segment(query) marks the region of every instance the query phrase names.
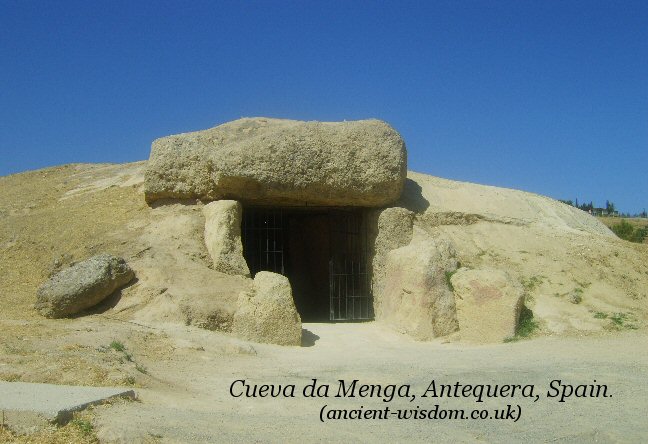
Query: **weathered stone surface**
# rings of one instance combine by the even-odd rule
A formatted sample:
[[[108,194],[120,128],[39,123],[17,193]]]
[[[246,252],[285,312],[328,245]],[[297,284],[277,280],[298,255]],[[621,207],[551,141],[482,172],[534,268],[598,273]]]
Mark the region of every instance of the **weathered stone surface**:
[[[212,259],[214,270],[228,274],[249,276],[249,270],[243,255],[243,251],[241,239],[241,228],[242,206],[239,202],[231,200],[223,200],[209,203],[202,208],[205,216],[205,229],[204,234],[206,247]]]
[[[446,274],[455,270],[457,266],[454,249],[450,241],[444,238],[431,238],[421,231],[415,228],[413,238],[409,245],[390,251],[387,256],[384,291],[376,296],[380,309],[375,319],[383,321],[398,330],[420,340],[427,340],[452,333],[457,330],[457,323],[454,296],[447,282]]]
[[[237,310],[234,316],[232,328],[232,333],[243,339],[259,342],[283,345],[301,345],[301,319],[295,307],[289,280],[284,276],[269,272],[258,272],[254,279],[253,291],[247,292],[241,292],[237,302]]]
[[[383,121],[369,120],[342,122],[309,122],[263,118],[247,118],[230,122],[207,130],[164,137],[153,142],[145,177],[145,198],[150,202],[164,198],[234,199],[246,202],[293,205],[383,206],[396,200],[400,196],[406,176],[406,152],[404,143],[398,132]]]
[[[469,226],[478,222],[490,222],[515,226],[531,227],[535,229],[549,229],[554,233],[594,234],[599,236],[612,237],[616,236],[601,221],[585,212],[547,197],[523,191],[456,181],[409,171],[407,185],[397,205],[407,207],[419,207],[425,212],[418,220],[428,226],[450,225]]]
[[[118,289],[131,281],[135,275],[123,259],[107,254],[101,254],[79,263],[54,275],[40,287],[37,293],[37,300],[35,307],[41,315],[51,318],[60,318],[74,314],[97,304]]]
[[[457,314],[461,338],[468,341],[482,343],[501,342],[506,338],[514,336],[522,307],[524,302],[524,291],[521,285],[502,270],[488,269],[472,269],[460,268],[451,278],[456,298]]]
[[[371,211],[368,218],[369,232],[372,240],[371,244],[372,284],[374,294],[382,294],[384,290],[385,263],[389,252],[395,249],[408,245],[412,239],[414,215],[412,211],[399,207],[392,207],[384,209]],[[381,309],[379,305],[380,297],[374,300],[374,311],[380,313]]]
[[[231,327],[233,316],[231,312],[218,297],[218,294],[210,298],[206,297],[196,298],[185,297],[179,298],[178,304],[183,317],[183,320],[186,325],[192,325],[201,328],[214,331],[229,331]]]
[[[138,245],[134,250],[143,252],[128,262],[136,272],[138,280],[137,285],[130,286],[123,293],[116,310],[132,312],[132,319],[139,323],[177,323],[196,326],[211,330],[230,331],[238,294],[252,288],[252,279],[239,275],[226,274],[212,269],[205,243],[205,218],[202,206],[175,203],[159,206],[150,210],[150,222],[138,239],[132,241]]]

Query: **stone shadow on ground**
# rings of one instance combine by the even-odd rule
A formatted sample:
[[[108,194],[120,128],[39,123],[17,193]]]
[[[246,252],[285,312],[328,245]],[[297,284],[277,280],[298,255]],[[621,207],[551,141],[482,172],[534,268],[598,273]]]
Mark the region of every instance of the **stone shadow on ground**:
[[[69,318],[77,318],[89,315],[98,314],[102,314],[108,311],[116,306],[120,301],[122,296],[122,292],[127,289],[133,286],[140,281],[135,277],[126,285],[117,290],[108,296],[103,300],[96,305],[73,315]]]
[[[317,335],[306,329],[302,328],[301,346],[304,347],[311,347],[315,345],[316,341],[320,339],[321,338]]]
[[[168,198],[162,198],[156,200],[152,202],[146,202],[149,208],[155,209],[171,205],[181,205],[185,207],[195,207],[197,203],[202,199],[190,199]],[[209,201],[205,199],[204,203],[208,203]]]
[[[407,178],[405,182],[402,194],[396,205],[405,208],[418,214],[424,213],[430,205],[429,201],[422,196],[422,188],[418,183],[411,179]]]

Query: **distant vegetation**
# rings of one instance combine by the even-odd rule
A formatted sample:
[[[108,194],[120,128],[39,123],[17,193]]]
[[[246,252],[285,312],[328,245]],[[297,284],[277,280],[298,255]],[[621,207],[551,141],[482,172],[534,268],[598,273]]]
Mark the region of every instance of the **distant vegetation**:
[[[618,223],[614,224],[609,227],[619,238],[632,242],[641,243],[648,237],[648,226],[644,226],[642,227],[633,225],[625,220],[622,220]]]
[[[597,216],[614,216],[630,218],[648,218],[648,214],[645,208],[641,213],[626,213],[618,211],[614,203],[606,199],[606,203],[604,207],[596,207],[592,200],[588,203],[579,203],[578,199],[574,200],[576,201],[559,199],[559,201],[568,205],[581,209],[581,210]]]
[[[631,214],[619,212],[616,208],[614,203],[607,201],[605,207],[598,208],[594,206],[593,202],[579,204],[578,198],[576,201],[568,200],[560,200],[560,202],[573,206],[600,218],[600,220],[604,223],[620,238],[632,242],[639,243],[648,242],[648,221],[642,219],[648,219],[648,214],[645,209],[640,213]]]

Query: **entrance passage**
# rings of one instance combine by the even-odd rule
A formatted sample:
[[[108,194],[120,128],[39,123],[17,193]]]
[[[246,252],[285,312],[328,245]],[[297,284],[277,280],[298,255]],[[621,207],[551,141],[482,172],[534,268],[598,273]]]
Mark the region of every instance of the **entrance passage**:
[[[367,262],[366,228],[360,210],[294,208],[245,207],[243,213],[242,236],[244,257],[253,276],[260,271],[271,271],[287,276],[291,284],[295,305],[303,320],[308,322],[364,320],[373,318],[373,306]]]

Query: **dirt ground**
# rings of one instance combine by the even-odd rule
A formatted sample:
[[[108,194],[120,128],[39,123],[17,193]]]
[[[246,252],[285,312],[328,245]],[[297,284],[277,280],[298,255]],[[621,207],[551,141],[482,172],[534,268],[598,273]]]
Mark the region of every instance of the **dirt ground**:
[[[643,333],[628,333],[607,337],[559,339],[545,338],[509,344],[473,347],[454,344],[416,342],[372,323],[362,324],[307,324],[303,326],[315,340],[313,346],[300,348],[265,345],[236,345],[239,341],[192,329],[173,329],[166,332],[177,347],[167,360],[148,364],[155,386],[139,391],[141,402],[120,404],[97,409],[95,421],[99,438],[107,442],[135,442],[154,438],[163,442],[430,442],[640,442],[648,436],[645,412],[648,407],[648,386],[644,380],[648,367],[648,337]],[[344,420],[321,422],[319,416],[323,404],[338,409],[385,409],[432,408],[437,404],[446,409],[506,409],[509,404],[520,405],[522,412],[520,420],[398,420]],[[537,403],[525,398],[494,398],[478,404],[473,398],[420,398],[433,379],[439,384],[535,384],[539,396]],[[386,403],[382,397],[335,398],[339,379],[369,384],[410,384],[417,400],[398,398]],[[296,398],[234,398],[229,394],[232,382],[243,378],[250,384],[296,384]],[[611,398],[569,398],[563,403],[545,396],[553,379],[572,385],[600,383],[607,385]],[[301,391],[313,378],[332,387],[328,398],[304,398]]]
[[[514,343],[478,346],[464,343],[456,336],[428,343],[417,342],[373,322],[358,324],[304,324],[304,347],[284,347],[246,343],[224,333],[197,328],[200,313],[190,313],[193,322],[188,322],[182,304],[220,291],[224,303],[243,283],[210,271],[202,237],[199,206],[178,204],[150,208],[142,196],[142,162],[123,165],[69,165],[0,178],[0,380],[85,385],[123,385],[136,387],[140,400],[98,407],[88,417],[95,429],[88,435],[39,435],[35,442],[277,442],[367,441],[548,442],[641,442],[648,436],[648,383],[648,335],[645,328],[648,317],[648,249],[607,236],[555,204],[512,191],[422,177],[423,194],[405,205],[418,206],[427,199],[429,207],[417,220],[424,229],[449,235],[457,246],[458,257],[465,266],[504,268],[521,280],[539,327],[531,338]],[[39,317],[33,309],[36,289],[51,273],[71,263],[105,251],[125,257],[134,268],[139,279],[92,314],[74,319],[50,320]],[[335,420],[320,422],[320,410],[324,404],[334,409],[431,409],[438,403],[441,409],[506,409],[508,404],[521,408],[520,420],[398,420]],[[472,398],[436,399],[419,397],[433,380],[441,384],[534,384],[540,400],[500,398],[477,403]],[[417,399],[334,398],[339,379],[367,384],[409,384]],[[232,398],[228,388],[238,378],[254,384],[296,384],[296,398]],[[552,379],[571,384],[606,384],[612,397],[570,399],[562,403],[545,396]],[[300,390],[314,378],[331,385],[331,398],[304,399]],[[569,301],[575,292],[583,299],[578,305]],[[0,441],[14,439],[0,433]]]
[[[31,346],[47,347],[56,344],[63,349],[96,352],[126,375],[130,369],[137,378],[138,402],[121,402],[93,409],[91,420],[99,442],[350,442],[428,442],[432,439],[444,442],[641,442],[648,434],[645,412],[648,407],[648,386],[644,380],[648,370],[648,334],[636,331],[576,338],[538,338],[507,344],[476,346],[440,341],[421,343],[371,322],[358,324],[304,324],[304,347],[286,347],[248,343],[224,334],[188,326],[168,325],[151,328],[94,315],[69,321],[65,331],[47,341],[25,340]],[[320,409],[325,405],[338,409],[429,409],[438,404],[442,409],[465,409],[467,416],[474,409],[497,410],[519,405],[522,413],[519,420],[401,419],[338,420],[320,421]],[[421,398],[433,379],[438,384],[533,384],[538,398],[492,398],[479,403],[473,398]],[[357,379],[359,384],[409,384],[416,399],[397,397],[386,403],[383,396],[335,398],[341,378],[348,384]],[[569,398],[564,402],[546,396],[552,380],[560,380],[565,384],[606,384],[611,397]],[[261,398],[231,397],[231,383],[243,379],[250,384],[296,385],[295,397]],[[330,387],[329,397],[304,398],[302,390],[314,378]],[[56,376],[66,379],[65,372],[92,379],[92,366],[85,369],[76,367]],[[109,348],[113,340],[123,344],[132,361],[125,360],[125,353]]]

